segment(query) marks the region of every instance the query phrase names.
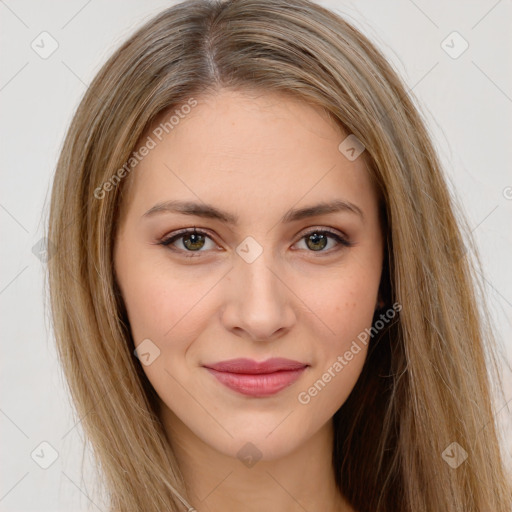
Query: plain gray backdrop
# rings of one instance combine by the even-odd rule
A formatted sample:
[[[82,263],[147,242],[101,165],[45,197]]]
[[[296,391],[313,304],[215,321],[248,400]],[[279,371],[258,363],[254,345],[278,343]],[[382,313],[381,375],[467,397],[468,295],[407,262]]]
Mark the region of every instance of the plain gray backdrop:
[[[0,303],[2,314],[2,346],[0,412],[1,450],[0,511],[62,511],[105,510],[92,491],[90,450],[85,451],[85,479],[81,478],[83,432],[74,417],[63,382],[44,305],[44,264],[38,256],[55,164],[71,117],[90,81],[114,49],[148,18],[177,2],[122,0],[72,0],[68,1],[0,0],[0,34],[2,63],[0,73],[1,136],[1,171],[0,210],[1,232]],[[397,0],[384,2],[376,0],[344,1],[319,1],[356,25],[381,49],[415,95],[441,157],[453,192],[466,212],[483,261],[487,296],[498,333],[503,364],[512,359],[511,324],[512,299],[511,238],[512,200],[512,60],[511,56],[512,0],[451,1]],[[512,459],[512,378],[507,370],[505,397],[497,402],[497,421],[508,434],[503,443],[508,462]]]

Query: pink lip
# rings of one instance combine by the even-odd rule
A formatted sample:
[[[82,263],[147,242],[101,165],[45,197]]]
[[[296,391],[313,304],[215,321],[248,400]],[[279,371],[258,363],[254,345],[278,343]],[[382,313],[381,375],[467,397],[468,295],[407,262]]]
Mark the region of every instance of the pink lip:
[[[250,359],[234,359],[209,365],[204,365],[207,370],[219,380],[223,384],[233,390],[248,396],[259,397],[269,396],[278,392],[290,385],[299,378],[302,373],[309,365],[288,359],[278,358],[273,358],[262,362],[258,362]]]

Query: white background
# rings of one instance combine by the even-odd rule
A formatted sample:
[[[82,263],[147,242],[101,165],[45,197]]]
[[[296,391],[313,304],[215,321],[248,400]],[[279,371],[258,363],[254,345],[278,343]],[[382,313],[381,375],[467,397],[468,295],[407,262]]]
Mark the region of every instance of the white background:
[[[53,172],[63,138],[74,111],[88,84],[112,51],[142,23],[175,1],[73,0],[66,1],[0,0],[1,69],[0,74],[1,138],[0,222],[1,231],[0,303],[2,319],[2,340],[0,414],[1,449],[0,511],[60,511],[105,510],[91,493],[90,480],[81,481],[82,433],[72,416],[58,363],[43,301],[43,264],[32,252],[32,247],[41,239]],[[512,304],[511,233],[512,188],[512,60],[511,55],[512,5],[510,0],[453,1],[361,0],[356,3],[332,0],[319,3],[340,13],[364,32],[386,55],[418,99],[441,156],[454,191],[466,211],[483,260],[489,301],[499,335],[503,362],[512,360],[511,321]],[[512,460],[512,380],[508,371],[505,398],[499,401],[497,418],[509,432],[503,450]],[[57,449],[58,459],[45,471],[29,455],[44,440]],[[43,30],[49,32],[60,46],[48,59],[42,59],[30,46]],[[448,55],[440,44],[455,30],[469,43],[469,48],[455,60]]]

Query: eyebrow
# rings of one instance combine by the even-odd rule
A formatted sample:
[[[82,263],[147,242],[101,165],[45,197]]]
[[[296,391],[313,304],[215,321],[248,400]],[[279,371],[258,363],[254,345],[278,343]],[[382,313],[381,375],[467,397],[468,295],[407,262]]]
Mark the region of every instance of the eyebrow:
[[[144,213],[142,217],[150,217],[159,213],[175,213],[219,220],[231,225],[237,225],[239,219],[238,216],[232,214],[205,203],[198,203],[191,201],[170,200],[158,203]],[[340,212],[349,212],[360,216],[363,221],[364,217],[363,211],[356,205],[346,200],[337,199],[329,202],[324,202],[314,205],[298,209],[290,209],[281,219],[281,223],[289,223],[311,217]]]

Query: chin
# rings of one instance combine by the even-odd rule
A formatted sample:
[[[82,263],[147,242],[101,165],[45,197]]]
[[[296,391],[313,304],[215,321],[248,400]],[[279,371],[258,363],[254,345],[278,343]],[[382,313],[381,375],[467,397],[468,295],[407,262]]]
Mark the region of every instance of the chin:
[[[237,458],[243,461],[247,457],[264,461],[272,461],[287,456],[299,447],[306,439],[305,432],[301,430],[300,432],[294,431],[280,423],[286,415],[272,422],[272,427],[261,422],[248,420],[249,424],[235,428],[227,428],[233,437],[226,435],[212,437],[211,435],[201,436],[206,443],[216,450],[230,457]]]

